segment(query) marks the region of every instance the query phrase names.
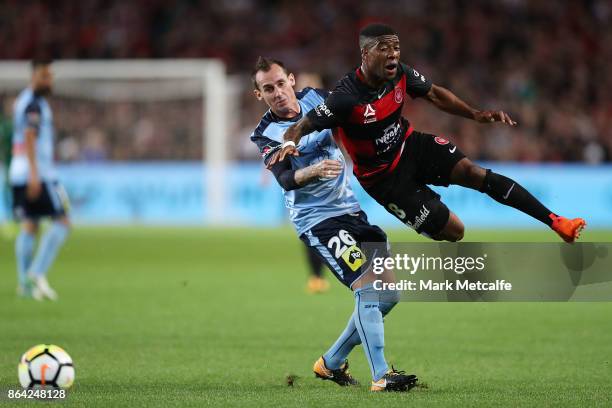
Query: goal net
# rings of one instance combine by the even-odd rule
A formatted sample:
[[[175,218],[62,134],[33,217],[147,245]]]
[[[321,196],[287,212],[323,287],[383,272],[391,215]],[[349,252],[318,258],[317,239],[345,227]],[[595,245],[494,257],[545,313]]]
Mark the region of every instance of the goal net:
[[[109,164],[141,163],[145,165],[153,163],[162,164],[155,169],[164,178],[164,172],[159,169],[170,164],[202,163],[200,175],[202,184],[202,221],[209,223],[225,223],[226,194],[224,181],[227,159],[228,111],[232,110],[231,86],[226,74],[224,64],[218,60],[110,60],[106,61],[57,61],[52,66],[55,79],[51,104],[53,111],[56,142],[56,156],[60,164],[74,163]],[[29,61],[0,62],[0,95],[6,116],[12,115],[11,105],[14,97],[28,84],[31,72]]]

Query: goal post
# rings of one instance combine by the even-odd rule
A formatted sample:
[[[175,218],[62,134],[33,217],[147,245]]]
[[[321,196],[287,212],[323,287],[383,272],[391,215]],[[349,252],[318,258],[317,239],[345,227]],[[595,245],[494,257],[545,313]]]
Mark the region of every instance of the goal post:
[[[226,197],[225,180],[227,164],[228,114],[229,93],[225,64],[218,59],[157,59],[155,60],[62,60],[54,62],[53,69],[56,85],[53,91],[59,95],[84,95],[87,91],[82,88],[92,86],[87,97],[102,101],[107,100],[124,99],[145,101],[152,98],[158,100],[199,96],[203,98],[201,132],[202,136],[204,187],[206,194],[206,224],[222,224],[225,220]],[[0,91],[17,91],[25,86],[29,80],[31,71],[30,63],[25,61],[2,61],[0,65]],[[134,81],[129,87],[122,86],[122,81]],[[159,81],[154,88],[147,85]]]

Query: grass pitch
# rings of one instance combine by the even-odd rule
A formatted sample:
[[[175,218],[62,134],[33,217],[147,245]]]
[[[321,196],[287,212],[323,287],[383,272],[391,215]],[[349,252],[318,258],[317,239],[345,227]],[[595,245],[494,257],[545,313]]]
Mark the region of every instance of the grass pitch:
[[[333,281],[330,293],[313,296],[304,293],[306,266],[301,245],[290,228],[276,230],[135,228],[77,228],[51,271],[50,280],[60,294],[60,301],[40,303],[16,298],[12,242],[0,241],[0,267],[3,277],[0,291],[0,406],[39,406],[39,402],[7,401],[6,389],[17,387],[17,361],[23,352],[36,343],[56,343],[72,354],[76,369],[76,386],[61,406],[95,407],[186,406],[411,406],[611,406],[612,400],[612,303],[400,303],[386,319],[386,358],[395,366],[417,374],[429,386],[404,394],[372,394],[368,391],[369,371],[361,346],[350,355],[351,371],[364,385],[346,390],[313,377],[310,366],[327,348],[343,328],[354,306],[350,292]],[[551,232],[507,232],[470,232],[465,239],[476,241],[526,241],[555,240]],[[585,240],[610,241],[611,232],[585,231]],[[402,230],[389,233],[393,240],[419,239],[413,232]],[[297,376],[292,387],[286,384],[287,375]]]

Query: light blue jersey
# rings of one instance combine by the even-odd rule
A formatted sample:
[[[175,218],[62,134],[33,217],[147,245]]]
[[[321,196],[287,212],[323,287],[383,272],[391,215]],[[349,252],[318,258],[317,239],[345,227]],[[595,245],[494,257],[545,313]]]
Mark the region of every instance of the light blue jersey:
[[[349,184],[350,171],[341,151],[335,143],[331,130],[327,129],[320,132],[316,131],[303,137],[298,144],[299,156],[287,156],[293,169],[300,169],[317,163],[326,159],[337,160],[343,163],[343,171],[338,177],[330,179],[321,179],[294,190],[284,192],[285,204],[289,211],[290,218],[299,236],[326,219],[346,214],[360,211],[359,205]],[[280,146],[286,129],[319,104],[324,102],[327,92],[310,88],[306,88],[296,94],[301,111],[298,116],[290,120],[280,119],[270,111],[265,114],[251,136],[251,140],[258,145],[265,162]]]
[[[51,108],[45,98],[34,94],[32,88],[26,88],[18,96],[14,104],[14,127],[12,143],[13,155],[8,176],[12,185],[23,185],[27,183],[30,171],[26,153],[25,140],[25,129],[33,129],[37,131],[36,146],[36,160],[39,176],[42,181],[49,182],[57,180],[57,174],[53,163],[54,149],[53,144],[54,140],[53,120]]]

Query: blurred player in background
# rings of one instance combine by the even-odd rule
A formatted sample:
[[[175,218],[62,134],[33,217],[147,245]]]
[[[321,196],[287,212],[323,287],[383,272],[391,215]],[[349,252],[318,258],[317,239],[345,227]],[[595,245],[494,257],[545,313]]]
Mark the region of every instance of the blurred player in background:
[[[416,131],[401,114],[406,94],[413,98],[423,97],[442,111],[484,123],[500,122],[514,127],[516,123],[504,111],[475,110],[447,89],[434,84],[422,74],[400,62],[400,43],[397,33],[391,27],[381,24],[370,24],[360,31],[359,42],[362,60],[360,67],[343,78],[323,104],[312,110],[284,134],[282,152],[268,164],[273,165],[287,155],[299,155],[296,145],[304,135],[324,129],[339,127],[339,135],[354,164],[354,173],[365,190],[380,204],[401,221],[422,234],[437,240],[459,241],[464,237],[464,226],[460,219],[450,211],[428,184],[443,186],[455,184],[485,193],[498,202],[512,207],[548,225],[566,242],[574,242],[585,225],[583,218],[570,219],[554,214],[517,182],[504,176],[478,166],[470,160],[453,144],[445,138]]]
[[[323,293],[329,290],[330,285],[323,275],[324,264],[316,250],[306,245],[306,253],[309,269],[310,276],[309,276],[306,289],[307,292],[312,294]]]
[[[67,214],[68,200],[64,190],[58,182],[57,175],[53,160],[54,152],[54,133],[52,112],[46,98],[52,92],[53,78],[51,70],[51,62],[47,60],[33,60],[30,86],[21,92],[14,103],[14,112],[13,155],[10,167],[9,176],[13,194],[13,207],[15,219],[20,221],[21,229],[16,239],[15,248],[18,276],[18,294],[38,300],[45,298],[56,300],[58,294],[49,286],[46,276],[69,232],[70,223]],[[41,219],[47,217],[51,218],[52,222],[40,240],[34,256],[34,249]]]
[[[313,369],[317,377],[335,382],[342,386],[358,384],[348,371],[347,356],[356,345],[362,344],[372,373],[371,391],[407,391],[416,385],[417,377],[389,368],[384,356],[384,333],[383,318],[397,303],[396,293],[382,294],[374,290],[369,280],[369,263],[364,258],[361,247],[363,242],[377,242],[386,245],[386,235],[380,228],[369,223],[366,215],[361,209],[348,182],[350,177],[342,153],[335,143],[331,131],[326,129],[319,132],[313,132],[299,143],[300,156],[278,162],[270,168],[284,191],[286,205],[298,234],[305,244],[314,249],[340,281],[355,292],[355,308],[344,331],[328,351],[315,362]],[[295,78],[280,61],[259,57],[252,74],[255,95],[257,99],[266,103],[270,109],[263,117],[250,138],[258,147],[266,165],[280,152],[282,136],[288,127],[322,102],[327,95],[326,91],[306,88],[296,94],[294,90]]]

